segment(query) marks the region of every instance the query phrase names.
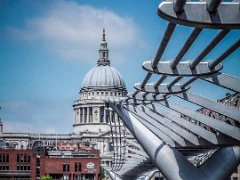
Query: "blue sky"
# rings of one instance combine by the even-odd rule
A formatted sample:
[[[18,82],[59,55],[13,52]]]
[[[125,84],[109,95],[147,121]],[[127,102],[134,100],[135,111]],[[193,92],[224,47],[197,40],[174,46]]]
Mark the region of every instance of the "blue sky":
[[[98,51],[103,26],[106,30],[106,37],[110,51],[111,64],[123,74],[129,91],[133,90],[133,84],[143,79],[145,73],[141,68],[143,61],[154,58],[157,49],[164,32],[167,22],[157,17],[157,8],[160,2],[156,0],[147,1],[139,0],[124,1],[120,0],[111,1],[107,0],[57,1],[20,1],[0,0],[0,104],[1,108],[0,115],[6,131],[56,133],[70,133],[72,129],[72,107],[73,101],[78,99],[82,80],[87,71],[96,64],[98,57]],[[190,28],[178,27],[168,47],[168,52],[164,54],[163,59],[173,58],[192,29]],[[218,31],[215,30],[204,31],[184,59],[194,57],[201,51],[199,47],[204,47]],[[240,53],[238,49],[229,57],[229,61],[224,62],[224,71],[236,76],[240,76],[239,68],[240,63],[239,58]],[[218,53],[222,51],[232,42],[239,38],[240,34],[238,30],[231,32],[206,59],[216,58]],[[223,97],[223,91],[212,92],[215,99]],[[205,92],[201,91],[204,96],[211,91],[211,87],[206,86]],[[197,85],[193,89],[198,89]]]

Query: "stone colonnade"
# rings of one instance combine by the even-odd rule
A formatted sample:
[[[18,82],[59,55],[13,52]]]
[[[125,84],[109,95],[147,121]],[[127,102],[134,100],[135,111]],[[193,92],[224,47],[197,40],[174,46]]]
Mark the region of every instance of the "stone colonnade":
[[[76,109],[75,108],[74,114],[75,124],[83,124],[100,123],[109,123],[109,121],[114,122],[114,120],[118,118],[117,114],[112,111],[111,109],[109,110],[106,109],[105,106],[83,106]]]

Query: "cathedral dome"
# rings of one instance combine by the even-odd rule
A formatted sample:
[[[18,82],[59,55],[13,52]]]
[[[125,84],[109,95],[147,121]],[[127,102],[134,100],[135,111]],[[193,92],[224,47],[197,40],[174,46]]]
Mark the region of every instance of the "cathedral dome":
[[[99,65],[88,71],[83,80],[82,87],[81,89],[94,89],[98,90],[109,89],[114,89],[125,90],[126,88],[123,78],[120,72],[115,68],[109,65]]]
[[[99,54],[99,58],[97,62],[97,66],[88,71],[83,80],[82,86],[81,87],[81,91],[88,90],[114,90],[112,89],[126,91],[126,87],[122,76],[120,72],[115,68],[111,66],[110,65],[110,61],[108,57],[109,55],[109,51],[107,47],[107,43],[105,37],[105,30],[103,30],[103,34],[102,41],[100,45]]]
[[[97,61],[97,65],[88,71],[85,76],[84,76],[79,94],[80,94],[80,99],[74,102],[73,109],[74,107],[74,123],[73,125],[75,133],[80,133],[90,135],[88,134],[101,135],[111,131],[110,130],[109,122],[112,122],[119,117],[117,114],[110,110],[105,108],[105,101],[106,97],[120,97],[118,98],[126,97],[127,91],[123,78],[120,72],[115,68],[110,65],[109,55],[109,51],[107,45],[105,37],[105,31],[103,28],[102,42],[101,40],[99,51],[99,57]]]

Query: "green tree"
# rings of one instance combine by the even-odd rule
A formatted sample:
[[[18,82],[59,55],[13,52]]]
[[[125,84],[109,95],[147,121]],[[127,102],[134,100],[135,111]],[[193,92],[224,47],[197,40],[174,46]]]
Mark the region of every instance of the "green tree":
[[[48,175],[47,176],[43,176],[42,175],[41,180],[52,180],[52,177]]]
[[[103,180],[105,177],[104,168],[102,167],[100,167],[100,180]]]

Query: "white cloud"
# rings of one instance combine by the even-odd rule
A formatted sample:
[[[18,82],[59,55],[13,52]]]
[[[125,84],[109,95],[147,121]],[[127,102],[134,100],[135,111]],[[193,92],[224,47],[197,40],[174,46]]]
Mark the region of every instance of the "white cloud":
[[[11,27],[7,29],[14,37],[22,40],[33,41],[39,41],[44,42],[48,49],[52,52],[68,60],[76,59],[80,61],[85,61],[94,58],[94,62],[96,61],[97,51],[101,37],[102,28],[105,27],[110,48],[114,48],[115,51],[117,51],[141,44],[138,39],[138,28],[131,18],[126,17],[122,17],[109,10],[103,9],[98,9],[94,7],[85,5],[81,5],[74,2],[57,1],[48,9],[47,9],[42,17],[27,19],[24,28],[19,28]]]

